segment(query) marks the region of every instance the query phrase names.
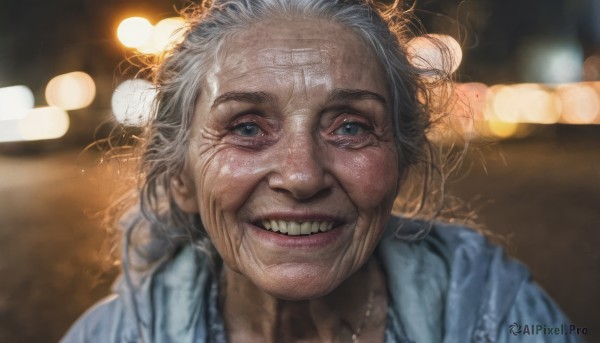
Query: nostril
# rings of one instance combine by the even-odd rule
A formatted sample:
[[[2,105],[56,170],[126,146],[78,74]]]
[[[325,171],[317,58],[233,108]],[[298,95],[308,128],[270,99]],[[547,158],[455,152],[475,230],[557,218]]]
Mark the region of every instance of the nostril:
[[[303,190],[286,190],[284,191],[297,202],[300,203],[306,203],[314,201],[318,199],[326,198],[331,192],[331,189],[327,187],[323,188],[320,188],[315,191],[309,191],[305,189]]]
[[[269,185],[273,190],[284,191],[294,198],[300,200],[308,199],[322,193],[323,191],[331,186],[331,176],[327,172],[327,161],[322,150],[317,148],[315,142],[306,138],[301,137],[294,140],[289,138],[286,145],[280,147],[284,149],[278,159],[274,159],[273,162],[275,167],[272,174],[269,179]]]

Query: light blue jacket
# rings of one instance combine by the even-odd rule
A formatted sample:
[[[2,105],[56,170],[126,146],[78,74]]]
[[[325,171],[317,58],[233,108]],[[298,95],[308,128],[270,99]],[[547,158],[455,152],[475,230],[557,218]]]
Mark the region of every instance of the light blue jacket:
[[[520,263],[507,257],[502,249],[487,242],[485,238],[475,231],[459,226],[435,224],[427,236],[412,242],[395,237],[395,228],[403,222],[402,232],[410,233],[419,229],[420,223],[393,218],[375,253],[385,269],[390,294],[385,342],[449,343],[486,342],[583,342],[582,336],[544,333],[543,328],[569,333],[570,323],[560,310],[531,279],[528,270]],[[132,272],[115,285],[115,293],[86,312],[72,327],[61,342],[127,342],[166,343],[225,342],[225,335],[223,325],[217,306],[217,285],[207,257],[191,245],[186,245],[145,272]],[[542,330],[536,333],[530,329]]]

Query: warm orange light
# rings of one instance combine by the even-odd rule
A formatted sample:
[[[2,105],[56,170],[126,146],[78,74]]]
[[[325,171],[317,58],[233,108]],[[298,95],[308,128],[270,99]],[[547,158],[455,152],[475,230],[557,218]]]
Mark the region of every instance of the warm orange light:
[[[500,121],[507,123],[517,123],[521,120],[520,101],[521,101],[520,96],[515,90],[515,89],[509,86],[499,86],[498,88],[494,88],[492,103],[493,116]]]
[[[503,85],[491,87],[492,93],[487,115],[488,119],[493,119],[508,123],[526,123],[549,124],[556,123],[559,119],[561,106],[560,101],[552,92],[537,84],[518,84],[509,86]]]
[[[183,18],[179,17],[175,17],[171,18],[167,18],[160,21],[154,26],[152,37],[151,39],[157,51],[160,52],[167,50],[177,44],[181,43],[184,37],[184,32],[185,22]]]
[[[71,110],[80,109],[89,106],[95,98],[96,90],[95,84],[91,76],[83,72],[72,72],[66,74],[60,75],[52,79],[48,84],[45,92],[46,100],[49,105],[61,108],[65,110]]]
[[[518,104],[520,111],[520,122],[525,123],[550,124],[558,122],[560,115],[561,106],[560,99],[549,91],[536,84],[522,84],[513,86],[515,91],[518,95]]]
[[[600,98],[597,92],[590,86],[583,84],[574,84],[559,88],[558,92],[562,103],[562,120],[567,123],[572,124],[588,124],[593,123],[598,116],[600,111]]]
[[[456,96],[455,108],[452,111],[454,118],[455,127],[464,134],[469,134],[474,130],[475,122],[482,121],[484,117],[484,113],[486,105],[487,98],[489,94],[489,89],[486,84],[478,83],[465,83],[461,84],[456,84],[454,89]]]
[[[488,130],[489,130],[491,134],[499,138],[508,138],[517,134],[519,124],[515,123],[510,123],[492,120],[487,122],[488,126]]]
[[[482,83],[464,83],[460,84],[455,84],[455,92],[457,96],[457,114],[472,116],[476,120],[481,120],[483,117],[487,99],[489,95],[490,91],[489,87]]]
[[[151,38],[153,27],[151,23],[147,19],[140,17],[133,17],[123,20],[119,25],[117,31],[117,35],[121,43],[127,47],[134,48],[140,47],[147,43]]]
[[[150,38],[144,45],[137,48],[138,51],[147,54],[158,54],[181,42],[183,38],[185,22],[183,18],[179,17],[175,17],[171,18],[167,18],[160,21],[153,27],[152,33]]]

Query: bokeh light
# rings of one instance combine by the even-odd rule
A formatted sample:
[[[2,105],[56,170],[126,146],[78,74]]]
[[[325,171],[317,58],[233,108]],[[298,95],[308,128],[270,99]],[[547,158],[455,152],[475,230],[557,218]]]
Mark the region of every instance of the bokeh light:
[[[498,138],[508,138],[517,134],[519,126],[519,123],[511,123],[494,120],[487,121],[487,127],[490,133],[494,136]]]
[[[455,84],[455,92],[457,96],[458,113],[465,115],[471,116],[475,119],[480,121],[483,117],[487,99],[489,95],[489,87],[485,84],[472,82],[474,83],[459,83]]]
[[[61,138],[68,130],[70,125],[70,121],[68,115],[64,110],[57,107],[42,107],[30,110],[25,117],[18,119],[0,121],[0,142],[10,142],[31,141]]]
[[[520,68],[524,79],[547,84],[557,84],[575,82],[580,82],[583,74],[583,49],[578,41],[569,39],[561,39],[549,40],[539,37],[537,37],[526,42],[517,53],[520,57]]]
[[[153,34],[153,40],[160,43],[161,49],[165,49],[171,44],[180,43],[183,39],[185,23],[184,19],[180,17],[174,17],[172,18],[167,18],[160,21],[156,24]]]
[[[484,117],[484,112],[486,105],[487,98],[489,95],[489,90],[488,86],[482,83],[463,83],[461,84],[455,84],[454,91],[456,95],[456,99],[452,112],[454,116],[454,128],[460,133],[469,135],[474,133],[476,122],[482,121]]]
[[[512,137],[526,137],[540,128],[530,124],[540,124],[544,125],[560,123],[569,124],[600,124],[600,82],[584,82],[578,83],[555,85],[529,83],[506,85],[494,85],[490,87],[480,83],[456,83],[453,88],[455,95],[454,107],[450,109],[452,116],[450,124],[455,133],[471,137],[481,136],[502,139]]]
[[[519,94],[520,120],[519,122],[524,123],[551,124],[557,123],[560,117],[561,107],[560,99],[550,91],[537,84],[520,84],[512,86],[517,94]]]
[[[28,87],[21,85],[13,86],[0,88],[0,121],[7,120],[12,120],[22,118],[34,107],[34,97],[32,92]]]
[[[83,72],[73,72],[57,76],[48,83],[45,93],[46,99],[49,105],[61,108],[65,110],[74,110],[83,108],[89,106],[94,100],[96,92],[96,87],[94,81],[91,76]]]
[[[134,48],[140,47],[147,43],[151,38],[153,30],[153,26],[147,19],[140,17],[131,17],[123,20],[119,25],[117,29],[117,35],[121,43],[127,47]]]
[[[452,36],[437,34],[429,34],[423,36],[417,37],[411,40],[408,44],[408,50],[411,63],[421,69],[436,69],[451,73],[457,70],[461,63],[463,54],[459,43]],[[448,53],[443,53],[446,48]]]
[[[183,38],[185,22],[182,17],[174,17],[172,18],[167,18],[160,21],[153,27],[152,33],[150,39],[143,45],[137,48],[138,51],[147,54],[157,54],[168,49],[173,46],[181,42]]]
[[[509,86],[497,86],[492,88],[492,97],[491,104],[493,112],[493,118],[506,123],[518,123],[520,120],[520,103],[521,99],[519,94],[515,91],[515,89]]]
[[[151,114],[153,102],[156,96],[156,90],[153,84],[147,81],[138,79],[124,81],[116,88],[112,96],[112,108],[113,114],[118,122],[128,125],[142,125],[147,122]]]
[[[559,88],[558,91],[562,104],[562,119],[565,123],[574,124],[588,124],[593,123],[598,116],[600,111],[600,98],[598,93],[590,86],[583,84],[571,84]]]
[[[552,124],[559,121],[561,109],[561,103],[559,98],[555,96],[552,92],[541,85],[535,84],[518,84],[516,85],[500,85],[492,87],[491,105],[488,111],[487,115],[489,119],[502,121],[508,123],[525,123]]]
[[[24,140],[19,130],[19,119],[14,119],[10,120],[6,120],[0,121],[0,142],[15,142]]]
[[[591,81],[596,81],[600,80],[600,55],[592,55],[585,59],[583,66],[584,80]]]

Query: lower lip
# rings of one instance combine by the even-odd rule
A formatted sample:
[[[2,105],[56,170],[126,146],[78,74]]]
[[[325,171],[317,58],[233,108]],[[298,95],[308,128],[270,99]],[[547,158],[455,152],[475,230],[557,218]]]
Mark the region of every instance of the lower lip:
[[[328,231],[307,235],[302,235],[292,236],[278,233],[260,228],[252,224],[248,224],[249,227],[253,236],[267,243],[288,248],[317,248],[329,246],[339,240],[345,230],[344,226],[337,226]]]

